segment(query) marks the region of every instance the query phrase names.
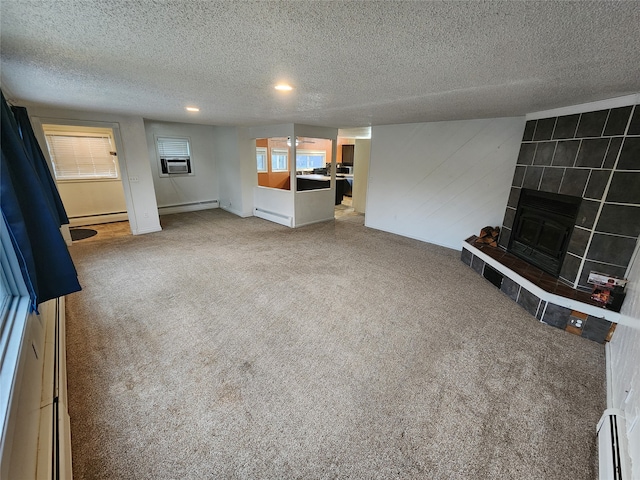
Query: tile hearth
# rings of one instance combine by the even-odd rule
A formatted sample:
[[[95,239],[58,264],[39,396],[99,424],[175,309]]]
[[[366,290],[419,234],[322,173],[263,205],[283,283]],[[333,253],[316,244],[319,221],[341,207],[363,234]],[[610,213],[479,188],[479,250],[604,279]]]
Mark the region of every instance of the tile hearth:
[[[463,242],[461,257],[462,261],[488,280],[533,316],[544,323],[600,343],[610,340],[619,317],[618,313],[602,308],[599,304],[590,298],[590,293],[574,289],[538,268],[531,265],[499,247],[492,247],[486,244],[475,243],[476,235]]]

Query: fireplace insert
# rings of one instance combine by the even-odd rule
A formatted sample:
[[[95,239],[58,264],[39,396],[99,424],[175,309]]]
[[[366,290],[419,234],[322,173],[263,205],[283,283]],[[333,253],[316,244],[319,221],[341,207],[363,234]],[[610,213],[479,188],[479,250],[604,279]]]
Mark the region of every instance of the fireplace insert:
[[[579,197],[522,189],[508,248],[510,252],[553,276],[558,277],[568,246],[570,237],[574,227],[581,201]]]

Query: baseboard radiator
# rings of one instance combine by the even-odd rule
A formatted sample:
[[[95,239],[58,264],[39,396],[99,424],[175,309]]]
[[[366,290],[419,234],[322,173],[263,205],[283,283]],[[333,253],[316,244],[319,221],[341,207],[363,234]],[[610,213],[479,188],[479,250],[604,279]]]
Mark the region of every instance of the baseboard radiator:
[[[217,208],[219,207],[219,200],[206,200],[204,201],[194,202],[177,204],[171,205],[159,206],[158,211],[159,215],[165,215],[179,213],[183,213],[202,210]]]
[[[625,416],[622,410],[612,408],[605,410],[597,425],[597,429],[599,460],[599,480],[631,480],[631,464],[628,452],[625,421]]]
[[[267,210],[255,206],[254,211],[254,216],[280,224],[285,226],[292,227],[293,225],[293,218],[287,215]]]
[[[54,300],[55,304],[55,314],[53,325],[47,328],[43,377],[43,397],[48,399],[42,409],[40,419],[40,436],[39,434],[37,480],[72,480],[71,442],[70,421],[67,406],[66,357],[65,326],[65,301],[64,296]]]

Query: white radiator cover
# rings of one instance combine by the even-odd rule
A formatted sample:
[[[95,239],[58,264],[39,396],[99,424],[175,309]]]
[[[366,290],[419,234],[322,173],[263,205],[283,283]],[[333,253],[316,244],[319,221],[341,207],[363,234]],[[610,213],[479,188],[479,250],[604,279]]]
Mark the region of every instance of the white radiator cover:
[[[44,407],[42,408],[38,452],[37,480],[72,480],[71,436],[70,419],[68,412],[66,357],[65,297],[56,298],[56,312],[53,325],[48,325],[45,340],[45,353],[43,375],[42,399]]]
[[[39,305],[40,315],[29,314],[27,331],[22,341],[19,380],[11,400],[12,406],[9,422],[11,434],[2,457],[1,478],[9,480],[72,480],[70,420],[67,408],[66,358],[65,333],[65,309],[64,296]]]
[[[625,419],[624,412],[621,410],[612,408],[605,410],[597,426],[599,461],[599,480],[631,480],[631,466],[627,446]]]
[[[276,223],[289,227],[293,227],[293,217],[274,212],[255,207],[254,210],[254,216]]]

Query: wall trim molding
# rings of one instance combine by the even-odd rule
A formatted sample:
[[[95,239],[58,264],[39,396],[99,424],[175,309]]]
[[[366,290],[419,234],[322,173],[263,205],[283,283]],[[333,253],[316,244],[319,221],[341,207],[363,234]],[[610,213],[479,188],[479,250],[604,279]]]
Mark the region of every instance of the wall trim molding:
[[[253,213],[248,213],[235,209],[230,206],[220,205],[221,209],[240,217],[243,218],[254,216]]]
[[[553,117],[590,112],[608,109],[640,104],[640,93],[628,95],[604,100],[553,109],[529,113],[525,117],[526,121]]]
[[[144,234],[157,232],[162,231],[162,228],[159,226],[155,227],[144,229],[139,230],[141,229],[132,230],[132,234],[135,235],[140,235]]]
[[[608,409],[613,407],[617,404],[614,400],[613,383],[613,370],[611,349],[610,342],[605,343],[605,367],[606,389],[606,404]]]
[[[219,208],[219,204],[218,200],[211,200],[207,201],[197,202],[173,205],[161,206],[158,207],[158,211],[159,215],[165,215],[179,213],[183,213],[202,210]]]
[[[387,228],[375,223],[367,222],[367,218],[365,213],[365,227],[385,232],[419,241],[426,243],[453,250],[461,251],[461,248],[457,248],[451,245],[425,238],[421,236],[411,234],[411,233],[392,228]]]
[[[298,224],[296,224],[294,228],[297,228],[309,225],[326,222],[335,220],[335,216],[329,218],[313,220],[306,222]]]
[[[92,215],[80,217],[73,217],[69,219],[69,226],[72,227],[83,226],[107,223],[114,222],[125,221],[129,220],[128,212],[120,212],[118,213],[110,213],[106,214]]]

